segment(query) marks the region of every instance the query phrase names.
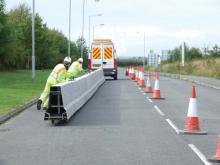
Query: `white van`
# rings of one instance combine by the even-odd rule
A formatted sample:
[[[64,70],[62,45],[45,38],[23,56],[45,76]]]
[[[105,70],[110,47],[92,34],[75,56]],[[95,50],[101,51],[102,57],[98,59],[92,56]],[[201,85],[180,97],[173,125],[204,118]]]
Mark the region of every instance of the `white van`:
[[[109,39],[96,39],[98,40],[94,40],[91,45],[91,51],[90,56],[88,61],[88,65],[90,70],[94,70],[99,68],[102,67],[104,72],[105,77],[106,76],[110,76],[114,78],[114,80],[117,80],[117,60],[116,53],[113,42]]]

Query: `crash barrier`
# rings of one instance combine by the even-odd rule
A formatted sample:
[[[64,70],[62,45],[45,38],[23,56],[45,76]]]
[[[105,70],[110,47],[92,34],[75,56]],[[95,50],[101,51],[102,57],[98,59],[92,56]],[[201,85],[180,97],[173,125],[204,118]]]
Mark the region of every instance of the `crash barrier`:
[[[99,70],[94,71],[75,79],[72,81],[70,81],[55,85],[55,86],[51,87],[49,98],[49,105],[48,109],[45,113],[44,118],[44,120],[51,120],[52,124],[56,120],[61,120],[66,121],[70,119],[72,115],[80,109],[92,96],[97,90],[104,82],[105,81],[104,74],[102,69],[97,69]]]

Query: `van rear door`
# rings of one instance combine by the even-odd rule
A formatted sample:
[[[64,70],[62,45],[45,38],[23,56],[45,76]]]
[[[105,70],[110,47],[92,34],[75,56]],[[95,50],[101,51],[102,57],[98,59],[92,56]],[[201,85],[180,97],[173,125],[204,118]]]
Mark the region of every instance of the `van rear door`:
[[[92,45],[92,49],[91,62],[91,68],[94,69],[98,69],[98,68],[102,67],[102,50],[101,52],[102,46],[100,45]]]
[[[114,59],[113,46],[111,45],[103,45],[103,58],[102,65],[103,63],[103,68],[114,68]]]

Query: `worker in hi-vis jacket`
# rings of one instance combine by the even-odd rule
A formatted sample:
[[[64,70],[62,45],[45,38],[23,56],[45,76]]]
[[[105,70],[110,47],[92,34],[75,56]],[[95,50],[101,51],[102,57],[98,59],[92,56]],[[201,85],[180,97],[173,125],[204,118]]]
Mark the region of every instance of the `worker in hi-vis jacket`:
[[[78,60],[72,63],[67,72],[67,78],[68,80],[72,80],[77,77],[80,76],[83,71],[82,66],[83,60],[84,59],[80,58]]]
[[[41,95],[38,101],[37,102],[37,109],[40,110],[41,108],[42,102],[43,104],[43,109],[46,110],[48,109],[49,93],[52,86],[62,82],[66,81],[67,76],[67,72],[69,65],[70,67],[71,62],[71,58],[69,57],[65,57],[63,63],[64,64],[57,64],[52,71],[49,76],[46,83],[44,90]]]

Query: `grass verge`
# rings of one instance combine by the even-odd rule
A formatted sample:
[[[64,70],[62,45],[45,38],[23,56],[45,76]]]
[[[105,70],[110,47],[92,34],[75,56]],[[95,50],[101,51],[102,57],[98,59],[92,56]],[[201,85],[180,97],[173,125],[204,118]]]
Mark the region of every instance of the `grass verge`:
[[[12,109],[22,105],[26,102],[32,99],[39,97],[39,96],[43,89],[46,82],[47,78],[50,73],[50,70],[38,71],[36,71],[36,77],[35,81],[32,81],[31,77],[32,75],[31,71],[23,70],[15,70],[17,71],[9,72],[0,72],[0,116],[5,114],[12,110]]]
[[[203,59],[190,61],[186,62],[185,66],[183,67],[181,67],[180,63],[176,62],[177,63],[172,63],[162,64],[160,67],[161,71],[163,72],[179,74],[192,75],[199,76],[210,77],[218,79],[220,79],[220,58],[206,58],[208,59]]]

